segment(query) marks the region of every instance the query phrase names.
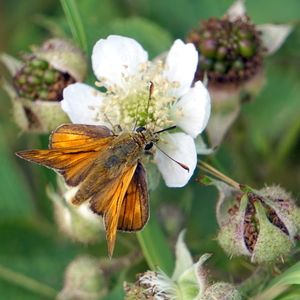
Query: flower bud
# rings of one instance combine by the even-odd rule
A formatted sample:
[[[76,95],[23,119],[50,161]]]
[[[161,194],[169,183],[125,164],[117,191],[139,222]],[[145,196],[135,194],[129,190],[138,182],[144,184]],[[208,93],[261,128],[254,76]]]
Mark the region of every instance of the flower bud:
[[[52,39],[45,42],[41,47],[31,46],[32,54],[21,54],[22,61],[16,59],[6,54],[1,54],[1,59],[13,76],[11,84],[4,79],[1,84],[12,100],[15,121],[21,129],[41,133],[47,133],[52,131],[59,125],[63,123],[69,122],[69,118],[61,109],[60,101],[62,100],[63,89],[74,82],[83,81],[86,77],[88,65],[85,56],[81,50],[75,47],[68,42],[60,39]]]
[[[108,284],[105,279],[102,272],[100,263],[98,260],[88,256],[82,256],[73,261],[68,267],[65,274],[65,278],[64,287],[57,297],[57,300],[84,299],[94,300],[103,299],[108,293]]]
[[[222,282],[218,282],[208,287],[202,295],[197,299],[202,300],[213,300],[218,299],[235,300],[239,300],[243,299],[238,290],[231,284]]]
[[[246,186],[240,186],[240,190],[229,186],[223,182],[212,179],[210,181],[206,180],[201,180],[203,183],[216,185],[219,191],[219,198],[217,206],[217,218],[220,228],[218,236],[218,241],[226,253],[230,256],[246,256],[250,257],[252,262],[269,262],[274,260],[280,256],[287,256],[294,245],[300,228],[300,210],[296,205],[290,194],[284,191],[281,187],[275,186],[268,187],[258,191]]]
[[[202,70],[200,64],[196,74],[195,81],[204,79],[204,74],[207,74],[209,82],[216,83],[224,83],[228,82],[235,83],[239,83],[244,82],[253,76],[262,66],[262,59],[263,49],[259,31],[250,22],[248,17],[245,15],[237,18],[233,22],[227,15],[220,19],[212,18],[206,21],[200,21],[200,28],[191,30],[186,40],[188,42],[192,42],[199,51],[199,56],[204,60],[208,58],[213,60],[214,66],[209,70],[206,69]],[[236,69],[234,62],[237,60],[243,61],[243,68]],[[223,61],[226,61],[226,68],[224,65]],[[222,70],[220,73],[220,65],[222,65]]]
[[[197,70],[195,74],[194,82],[207,78],[208,82],[207,88],[210,94],[212,106],[212,110],[209,122],[208,121],[207,131],[210,142],[210,147],[214,148],[220,145],[227,131],[239,115],[241,102],[254,100],[264,86],[265,80],[263,61],[263,56],[269,55],[275,52],[282,44],[291,31],[293,26],[287,25],[278,25],[266,24],[257,26],[251,23],[249,18],[246,12],[243,0],[237,0],[221,19],[211,18],[206,21],[200,21],[200,27],[191,29],[187,36],[186,41],[194,44],[199,53],[199,62]]]

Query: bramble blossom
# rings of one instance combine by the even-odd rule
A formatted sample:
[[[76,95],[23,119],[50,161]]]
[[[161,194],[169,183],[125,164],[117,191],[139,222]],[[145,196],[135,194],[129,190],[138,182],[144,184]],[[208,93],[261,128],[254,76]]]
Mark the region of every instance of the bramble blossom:
[[[180,128],[182,132],[164,132],[160,134],[157,146],[173,159],[178,161],[188,166],[191,171],[184,170],[162,152],[157,149],[153,158],[168,187],[181,187],[185,185],[192,175],[196,166],[197,156],[194,139],[204,130],[210,115],[210,95],[200,80],[191,88],[198,61],[198,55],[193,44],[185,44],[180,40],[176,40],[168,53],[165,63],[160,60],[152,62],[148,61],[148,54],[136,40],[125,37],[112,35],[105,39],[100,39],[94,46],[92,56],[92,66],[97,79],[96,85],[105,88],[106,92],[101,92],[95,88],[82,83],[76,83],[69,86],[64,90],[64,98],[62,102],[62,108],[69,116],[73,123],[97,125],[104,125],[112,129],[111,125],[119,124],[123,130],[132,130],[134,124],[159,130],[175,125]],[[154,90],[150,101],[148,101],[150,81],[154,83]]]

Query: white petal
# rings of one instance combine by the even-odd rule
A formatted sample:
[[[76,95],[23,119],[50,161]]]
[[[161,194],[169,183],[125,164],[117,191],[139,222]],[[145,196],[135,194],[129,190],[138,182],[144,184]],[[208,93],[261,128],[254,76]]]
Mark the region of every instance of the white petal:
[[[172,46],[168,54],[166,59],[166,63],[170,69],[164,71],[163,75],[168,78],[169,82],[172,82],[176,81],[180,82],[180,87],[174,91],[172,95],[176,97],[180,97],[186,93],[189,89],[192,83],[197,68],[198,60],[198,54],[196,50],[194,45],[190,43],[186,44],[180,40],[176,40]]]
[[[120,87],[124,88],[124,82],[123,75],[130,74],[137,74],[137,70],[139,63],[145,63],[148,59],[148,54],[136,40],[120,36],[112,35],[105,39],[101,39],[94,45],[92,56],[92,64],[94,72],[98,79],[102,77],[106,78],[109,85],[116,84]]]
[[[80,124],[86,124],[90,125],[97,124],[103,124],[95,119],[96,116],[99,111],[99,107],[102,101],[102,96],[100,92],[89,86],[85,84],[81,83],[76,83],[70,85],[64,89],[63,94],[63,99],[61,103],[62,110],[66,112],[73,123]]]
[[[181,187],[187,184],[193,173],[195,169],[197,160],[197,156],[194,141],[192,137],[184,133],[175,133],[171,134],[165,133],[160,136],[160,140],[158,146],[167,154],[173,159],[188,166],[189,168],[189,172],[168,157],[158,149],[156,151],[155,158],[154,158],[157,163],[158,168],[162,175],[164,179],[167,186],[172,187]]]
[[[211,105],[210,96],[206,88],[201,81],[197,81],[194,87],[189,90],[172,108],[170,112],[170,118],[175,121],[176,125],[194,138],[202,132],[205,128],[208,122],[210,115]]]
[[[246,14],[245,1],[246,0],[239,0],[235,2],[234,2],[225,14],[229,16],[229,20],[232,22],[233,22],[238,18],[243,16]]]
[[[262,32],[262,37],[263,45],[267,50],[267,51],[266,55],[270,55],[277,51],[281,46],[284,42],[288,35],[289,35],[293,28],[293,26],[287,25],[262,24],[257,26],[257,30]]]

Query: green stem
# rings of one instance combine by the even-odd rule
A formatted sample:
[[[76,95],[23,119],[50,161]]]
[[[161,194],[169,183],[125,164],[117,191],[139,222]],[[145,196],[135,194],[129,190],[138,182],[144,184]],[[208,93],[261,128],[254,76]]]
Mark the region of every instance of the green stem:
[[[76,42],[78,46],[82,48],[87,55],[88,53],[88,48],[85,34],[82,22],[76,3],[76,1],[72,0],[60,0],[63,9],[68,21],[73,37]]]
[[[153,214],[143,230],[137,233],[137,236],[146,260],[151,270],[156,270],[158,266],[161,269],[169,276],[171,276],[174,269],[175,262],[174,261],[173,255],[167,243],[166,238],[163,233],[154,214]]]
[[[55,289],[26,276],[3,267],[0,264],[0,278],[4,279],[11,283],[15,284],[23,288],[50,299],[54,299],[57,295],[59,293]]]

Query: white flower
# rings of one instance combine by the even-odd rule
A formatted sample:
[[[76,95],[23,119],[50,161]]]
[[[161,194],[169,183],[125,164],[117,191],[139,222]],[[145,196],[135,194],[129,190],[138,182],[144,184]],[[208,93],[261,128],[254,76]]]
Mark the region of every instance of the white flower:
[[[180,187],[185,185],[192,175],[196,166],[197,156],[194,140],[204,129],[210,116],[210,97],[206,89],[200,81],[196,82],[195,86],[191,88],[198,61],[198,55],[193,44],[185,44],[180,40],[176,40],[168,53],[165,64],[159,60],[151,63],[148,59],[148,54],[139,43],[130,38],[112,35],[105,39],[99,40],[94,47],[92,57],[92,64],[95,75],[99,81],[95,84],[106,89],[105,93],[100,92],[94,88],[81,83],[72,84],[64,90],[64,98],[62,102],[62,108],[69,116],[73,123],[103,125],[112,128],[106,118],[113,124],[120,124],[123,130],[131,130],[136,121],[138,126],[155,127],[155,131],[176,125],[184,131],[173,133],[167,132],[161,133],[158,146],[172,158],[188,166],[190,173],[183,169],[157,149],[154,159],[168,187]],[[150,101],[148,101],[150,81],[154,83],[154,90]]]

